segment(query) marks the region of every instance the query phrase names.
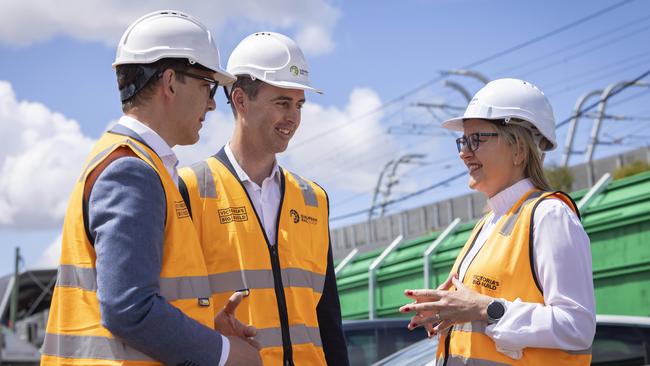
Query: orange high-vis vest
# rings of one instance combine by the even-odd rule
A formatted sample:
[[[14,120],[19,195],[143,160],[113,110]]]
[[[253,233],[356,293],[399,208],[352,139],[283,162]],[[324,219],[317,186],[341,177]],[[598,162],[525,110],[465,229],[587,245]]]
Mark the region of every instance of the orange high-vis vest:
[[[321,187],[281,168],[282,195],[277,222],[277,242],[270,244],[252,203],[223,150],[215,156],[178,172],[187,186],[193,220],[197,228],[208,268],[215,309],[221,309],[233,291],[248,288],[251,292],[238,307],[236,315],[239,320],[257,327],[258,331],[256,338],[263,346],[260,352],[264,365],[282,365],[288,362],[297,365],[325,365],[316,308],[320,300],[324,285],[329,247],[328,212],[327,195]]]
[[[491,235],[472,261],[461,281],[468,289],[496,298],[502,298],[512,302],[518,297],[524,302],[544,304],[544,297],[535,273],[532,254],[533,246],[533,216],[536,206],[545,199],[561,199],[578,214],[577,207],[570,197],[562,192],[543,192],[533,189],[528,192],[500,219]],[[574,365],[589,365],[591,361],[591,349],[580,351],[569,351],[557,349],[524,348],[522,358],[518,360],[513,359],[498,351],[494,342],[486,333],[487,321],[475,321],[455,325],[445,334],[441,334],[437,355],[437,366],[476,365],[551,365],[555,366]],[[455,262],[452,272],[457,272],[461,264],[478,236],[485,221],[484,217],[475,227],[470,237]]]
[[[41,365],[162,365],[116,338],[101,324],[100,308],[97,296],[96,265],[96,252],[85,230],[83,208],[83,196],[86,180],[92,171],[118,148],[129,148],[138,157],[147,163],[158,173],[165,192],[167,208],[160,279],[160,295],[188,316],[214,330],[214,309],[210,301],[210,289],[203,254],[192,222],[178,189],[159,158],[150,148],[135,139],[109,132],[104,134],[92,149],[82,174],[75,184],[64,221],[62,240],[62,248],[57,280],[51,305],[46,333],[42,352]]]

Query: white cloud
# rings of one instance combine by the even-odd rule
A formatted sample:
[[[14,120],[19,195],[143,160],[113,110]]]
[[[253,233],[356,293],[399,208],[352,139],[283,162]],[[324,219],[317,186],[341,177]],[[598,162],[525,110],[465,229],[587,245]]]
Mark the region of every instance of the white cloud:
[[[9,83],[0,80],[0,209],[4,214],[0,218],[0,227],[43,229],[60,227],[71,190],[80,173],[84,160],[94,141],[82,133],[78,123],[35,102],[18,101]],[[280,155],[280,162],[286,167],[333,189],[358,192],[367,191],[374,187],[378,173],[387,160],[403,151],[395,136],[385,134],[386,128],[380,123],[384,112],[367,114],[382,104],[375,90],[359,88],[351,92],[347,105],[341,108],[308,102],[303,109],[302,123],[287,152]],[[202,160],[216,152],[231,136],[234,126],[231,112],[224,107],[208,115],[198,145],[175,148],[182,166]]]
[[[194,0],[181,2],[170,0],[129,1],[125,0],[106,1],[102,0],[67,0],[63,5],[59,2],[44,0],[3,0],[0,16],[0,42],[16,45],[28,45],[63,35],[83,40],[105,42],[110,48],[114,46],[127,26],[136,19],[148,12],[163,9],[178,9],[199,17],[207,26],[216,31],[218,35],[229,30],[232,25],[247,23],[259,30],[276,30],[282,32],[295,32],[306,52],[315,54],[328,52],[334,48],[331,33],[340,15],[340,11],[323,0],[274,0],[206,1]]]
[[[334,106],[326,107],[308,100],[303,109],[301,125],[292,140],[287,151],[278,155],[281,164],[288,169],[333,189],[355,192],[367,191],[373,189],[379,172],[385,163],[403,150],[394,136],[386,134],[386,127],[380,123],[384,113],[379,112],[364,116],[381,105],[381,101],[374,90],[359,87],[351,92],[347,106],[341,108]],[[205,159],[218,151],[229,139],[234,127],[233,117],[229,110],[219,110],[209,114],[201,133],[201,140],[195,145],[175,148],[181,166]]]
[[[83,135],[77,122],[51,110],[39,103],[23,101],[18,101],[9,82],[0,81],[0,209],[3,213],[0,217],[0,227],[5,226],[20,228],[50,228],[60,226],[67,205],[67,201],[75,180],[79,176],[83,162],[94,140]]]
[[[62,236],[58,235],[56,239],[51,243],[48,246],[44,251],[39,258],[31,268],[32,269],[44,269],[57,268],[59,263],[60,259],[62,244]]]
[[[206,119],[200,132],[200,139],[197,144],[189,146],[176,146],[174,150],[180,161],[179,166],[186,166],[205,159],[210,156],[215,154],[229,139],[232,134],[234,127],[233,117],[229,106],[218,106],[219,109],[208,114]]]
[[[303,29],[296,36],[296,42],[300,45],[302,50],[306,53],[317,54],[330,52],[334,49],[334,45],[329,35],[326,30],[320,27],[311,26]]]
[[[346,107],[342,109],[335,107],[323,107],[314,103],[307,103],[303,109],[302,122],[287,152],[280,157],[288,168],[331,189],[337,189],[353,192],[370,191],[374,186],[379,172],[385,163],[402,150],[394,136],[386,134],[386,127],[380,123],[384,112],[368,113],[377,109],[381,105],[381,101],[376,92],[366,88],[356,88],[351,93]]]

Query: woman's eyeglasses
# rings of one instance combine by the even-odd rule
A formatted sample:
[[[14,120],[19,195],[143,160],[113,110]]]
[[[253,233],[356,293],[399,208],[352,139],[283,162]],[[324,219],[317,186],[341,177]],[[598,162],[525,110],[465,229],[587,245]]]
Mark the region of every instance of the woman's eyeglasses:
[[[473,133],[467,136],[463,136],[457,139],[456,140],[457,148],[459,153],[466,147],[472,152],[476,151],[479,147],[480,141],[481,143],[480,137],[489,137],[498,136],[498,133],[480,133],[476,132],[478,133]]]

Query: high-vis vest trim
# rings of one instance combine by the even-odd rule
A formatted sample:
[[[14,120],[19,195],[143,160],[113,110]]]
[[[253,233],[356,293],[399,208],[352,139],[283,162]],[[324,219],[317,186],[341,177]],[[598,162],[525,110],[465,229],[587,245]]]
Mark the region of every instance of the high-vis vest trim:
[[[96,336],[80,336],[46,333],[42,352],[47,355],[57,355],[65,358],[88,359],[122,360],[137,361],[147,361],[156,362],[152,358],[132,348],[125,346],[124,343],[113,338]]]
[[[305,204],[309,206],[318,207],[318,203],[316,198],[316,194],[314,190],[311,185],[304,180],[299,176],[293,173],[290,173],[295,180],[297,180],[302,191]]]
[[[273,270],[242,270],[209,275],[209,281],[212,292],[221,293],[233,292],[243,288],[254,289],[274,289]],[[280,270],[282,279],[283,287],[298,287],[309,288],[318,293],[322,293],[324,284],[325,276],[323,275],[299,268],[288,268]],[[244,277],[247,283],[242,282]]]
[[[186,212],[182,197],[160,158],[132,131],[119,125],[100,138],[89,155],[81,179],[76,182],[67,210],[63,229],[61,257],[48,322],[41,360],[42,365],[130,364],[145,365],[159,365],[161,364],[115,338],[101,324],[101,318],[97,296],[97,275],[95,266],[96,256],[93,244],[86,231],[83,209],[83,195],[87,177],[118,148],[127,148],[152,167],[159,177],[164,190],[167,209],[159,286],[159,294],[185,314],[207,327],[214,328],[215,309],[210,301],[211,292],[208,274],[202,251],[194,226]]]
[[[210,170],[206,162],[198,162],[200,163],[193,164],[191,168],[196,176],[197,181],[200,195],[201,198],[217,198],[216,194],[216,190],[213,178]]]
[[[187,277],[165,278],[160,278],[160,294],[169,301],[173,300],[184,299],[209,298],[211,296],[210,281],[205,277],[200,277]],[[87,268],[70,265],[60,265],[58,271],[56,285],[60,287],[73,287],[82,289],[88,291],[97,291],[96,274],[96,268]]]
[[[315,327],[307,327],[303,325],[295,325],[290,327],[290,332],[291,340],[293,345],[312,343],[320,347],[322,347],[319,328]],[[282,347],[282,340],[281,327],[275,328],[267,328],[257,329],[258,332],[255,338],[263,348],[268,347]]]
[[[535,207],[544,199],[560,199],[576,212],[576,205],[567,194],[560,192],[543,192],[533,189],[520,198],[498,222],[492,234],[474,257],[461,281],[472,290],[493,297],[513,301],[518,298],[525,302],[545,303],[541,288],[537,286],[533,258],[533,219]],[[515,360],[496,350],[495,342],[486,334],[487,321],[475,321],[455,325],[445,334],[441,334],[438,350],[438,365],[556,365],[589,365],[591,358],[591,350],[568,351],[557,349],[525,348],[521,359]],[[454,264],[452,272],[456,272],[475,243],[485,221],[485,216],[477,224]]]

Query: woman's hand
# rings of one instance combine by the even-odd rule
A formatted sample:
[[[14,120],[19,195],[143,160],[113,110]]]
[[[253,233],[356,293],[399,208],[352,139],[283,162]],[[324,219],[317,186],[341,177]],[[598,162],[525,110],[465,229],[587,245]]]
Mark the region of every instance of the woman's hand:
[[[476,292],[465,287],[454,272],[445,283],[435,290],[406,290],[404,295],[415,300],[415,303],[402,306],[399,311],[403,313],[415,312],[416,314],[411,320],[410,329],[424,324],[430,336],[451,327],[455,323],[463,323],[478,320],[487,320],[486,308],[493,298]],[[456,291],[448,291],[452,284],[456,287]]]
[[[434,311],[422,311],[413,316],[408,327],[410,331],[419,326],[424,325],[429,337],[435,336],[434,327],[435,324],[430,321],[425,321],[425,319],[434,319],[436,312]],[[438,300],[437,298],[422,296],[417,297],[417,298],[410,295],[414,291],[426,291],[424,290],[405,290],[405,295],[414,299],[415,300],[414,304],[432,302]],[[452,278],[458,277],[457,273],[450,273],[449,277],[447,278],[445,282],[438,286],[437,290],[449,290],[452,285]],[[404,312],[401,310],[407,306],[403,306],[399,311]]]

